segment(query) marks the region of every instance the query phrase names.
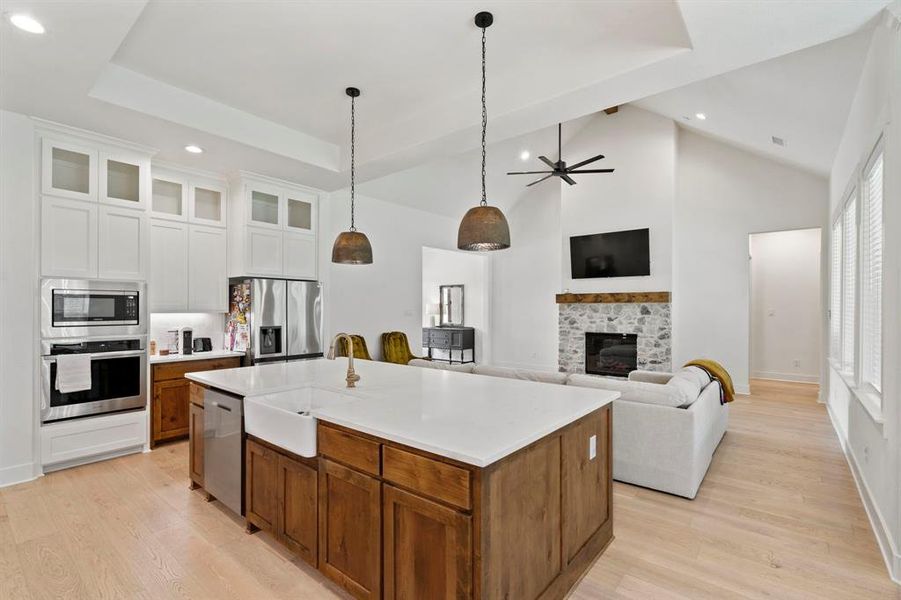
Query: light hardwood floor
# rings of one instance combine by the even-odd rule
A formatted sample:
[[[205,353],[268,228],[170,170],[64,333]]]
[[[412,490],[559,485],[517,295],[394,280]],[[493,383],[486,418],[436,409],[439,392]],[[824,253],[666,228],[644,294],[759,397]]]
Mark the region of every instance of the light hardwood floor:
[[[729,429],[697,498],[691,501],[623,484],[614,486],[615,540],[575,590],[571,598],[717,598],[901,598],[898,588],[890,581],[846,463],[814,386],[754,381],[752,397],[739,397],[732,406]],[[152,452],[58,472],[29,483],[0,490],[0,598],[243,598],[344,598],[343,594],[315,571],[286,552],[266,534],[246,535],[241,521],[188,489],[186,443],[162,446]]]

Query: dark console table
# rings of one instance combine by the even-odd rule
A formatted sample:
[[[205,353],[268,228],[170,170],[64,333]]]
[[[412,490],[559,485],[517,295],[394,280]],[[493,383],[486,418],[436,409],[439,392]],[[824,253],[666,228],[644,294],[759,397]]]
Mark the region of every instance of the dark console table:
[[[442,327],[435,327],[423,328],[422,337],[422,346],[428,349],[428,359],[446,361],[452,364],[455,362],[453,358],[454,351],[459,351],[460,358],[458,362],[461,364],[474,363],[474,327],[465,327],[446,326]],[[448,350],[448,359],[433,358],[433,349]],[[467,349],[469,353],[469,360],[464,360]]]

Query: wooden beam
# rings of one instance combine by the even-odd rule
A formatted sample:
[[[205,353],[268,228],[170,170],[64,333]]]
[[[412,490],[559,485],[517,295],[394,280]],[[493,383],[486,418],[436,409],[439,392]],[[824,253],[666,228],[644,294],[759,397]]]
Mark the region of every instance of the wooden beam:
[[[556,294],[556,304],[589,303],[667,303],[671,301],[671,296],[670,292],[623,292],[619,293],[572,293]]]
[[[612,115],[617,113],[619,109],[619,105],[615,106],[614,106],[604,109],[604,112],[608,115]]]

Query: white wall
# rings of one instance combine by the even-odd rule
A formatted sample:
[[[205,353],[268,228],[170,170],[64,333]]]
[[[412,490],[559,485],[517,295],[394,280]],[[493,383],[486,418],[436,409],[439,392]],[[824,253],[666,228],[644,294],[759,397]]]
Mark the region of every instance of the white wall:
[[[561,182],[549,181],[529,189],[512,210],[506,214],[511,231],[511,248],[493,254],[492,295],[492,362],[496,365],[557,371],[558,333],[558,313],[554,295],[560,292],[561,270],[561,239],[560,226],[561,204]]]
[[[37,214],[34,191],[35,137],[32,121],[23,115],[0,110],[0,486],[30,479],[39,473],[35,451],[36,406],[34,400],[35,359],[40,349],[36,346],[35,323],[36,300],[38,291],[36,273],[37,240],[35,219]]]
[[[828,208],[828,187],[825,179],[687,131],[680,128],[678,146],[678,170],[674,216],[673,283],[673,365],[677,366],[695,358],[708,357],[718,360],[729,370],[738,391],[747,392],[749,388],[749,285],[748,234],[761,232],[818,227],[826,228]]]
[[[337,265],[330,262],[331,248],[337,234],[349,226],[349,196],[344,190],[333,194],[321,202],[320,237],[320,278],[324,284],[326,342],[330,342],[333,335],[341,331],[363,335],[373,358],[378,360],[382,357],[380,337],[382,333],[395,330],[405,332],[415,353],[421,338],[422,248],[428,246],[451,249],[455,248],[458,220],[405,207],[378,199],[356,195],[356,223],[358,230],[368,235],[373,248],[373,265]]]
[[[858,482],[880,546],[895,580],[901,582],[901,435],[901,296],[901,201],[901,105],[901,3],[894,2],[893,13],[886,11],[880,24],[876,28],[839,149],[830,176],[830,203],[833,216],[839,209],[846,187],[856,177],[860,167],[881,134],[885,135],[884,225],[885,245],[883,255],[883,390],[881,415],[872,415],[857,398],[855,391],[832,367],[828,367],[828,404],[829,410]],[[824,340],[823,353],[828,353],[828,340]]]
[[[822,316],[821,309],[821,231],[817,228],[756,234],[750,235],[751,275],[751,377],[806,382],[818,382],[820,377]]]
[[[562,184],[561,234],[562,252],[562,289],[574,292],[670,291],[672,279],[672,238],[676,161],[676,126],[672,120],[633,106],[624,106],[615,115],[597,114],[564,148],[563,157],[572,164],[599,154],[607,157],[585,168],[615,168],[614,174],[587,174],[575,177],[576,185]],[[571,278],[569,240],[571,236],[649,227],[651,268],[650,276],[575,280]]]
[[[440,302],[439,286],[460,284],[464,285],[464,325],[475,329],[474,351],[476,363],[491,362],[491,340],[489,292],[491,288],[490,283],[490,256],[486,254],[452,250],[422,247],[422,297],[421,302],[422,326],[430,326],[426,308],[427,304]],[[415,355],[421,346],[419,340],[411,338],[410,343]],[[433,357],[448,358],[447,352],[433,350]],[[459,353],[454,351],[454,361],[459,359]]]

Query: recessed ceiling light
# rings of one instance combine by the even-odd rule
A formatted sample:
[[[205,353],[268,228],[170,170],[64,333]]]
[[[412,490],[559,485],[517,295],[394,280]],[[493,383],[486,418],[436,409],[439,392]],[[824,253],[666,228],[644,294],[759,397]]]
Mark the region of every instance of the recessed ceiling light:
[[[196,145],[187,145],[184,149],[188,152],[196,154],[199,154],[203,152],[202,148]]]
[[[9,19],[12,24],[18,28],[29,33],[42,34],[46,31],[42,24],[32,17],[25,14],[12,14]]]
[[[530,154],[529,151],[525,150],[520,153],[520,158],[522,161],[526,161],[530,158]]]
[[[695,114],[695,117],[700,120],[706,120],[707,117],[705,113],[700,113],[700,112]]]

